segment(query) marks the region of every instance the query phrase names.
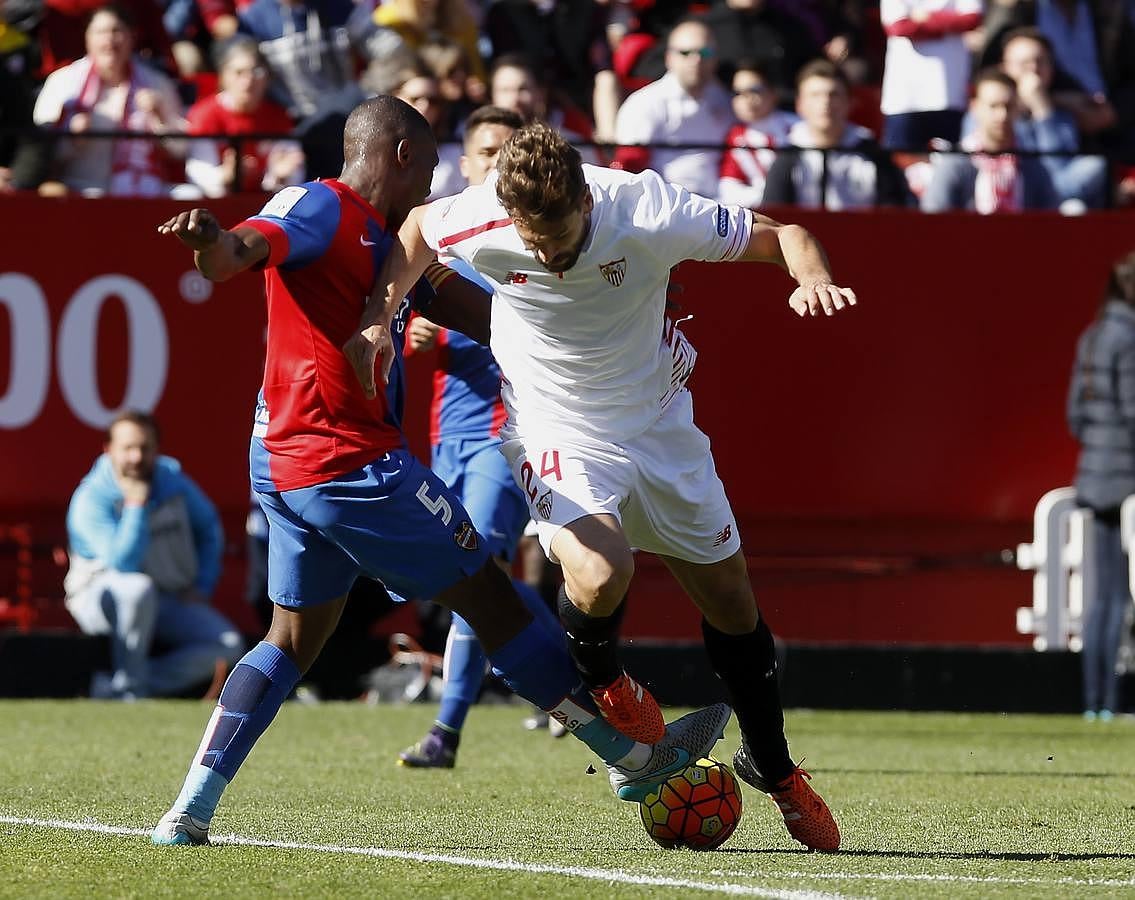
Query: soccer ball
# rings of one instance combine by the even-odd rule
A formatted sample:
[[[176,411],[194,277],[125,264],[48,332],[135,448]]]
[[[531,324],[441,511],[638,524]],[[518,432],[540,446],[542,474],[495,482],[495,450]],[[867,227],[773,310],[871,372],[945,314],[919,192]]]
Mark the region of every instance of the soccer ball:
[[[723,844],[735,830],[742,814],[742,800],[734,773],[729,767],[712,758],[701,758],[681,772],[673,775],[640,803],[640,816],[647,834],[658,844],[667,849],[712,850]]]

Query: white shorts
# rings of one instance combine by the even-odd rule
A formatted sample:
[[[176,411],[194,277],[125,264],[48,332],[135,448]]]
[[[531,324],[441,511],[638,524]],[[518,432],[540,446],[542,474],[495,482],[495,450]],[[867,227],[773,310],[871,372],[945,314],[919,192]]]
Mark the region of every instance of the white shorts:
[[[555,534],[566,525],[587,515],[610,514],[619,520],[629,544],[634,548],[703,565],[730,558],[740,547],[738,529],[723,486],[716,473],[708,438],[694,425],[691,393],[685,389],[674,398],[657,422],[645,432],[618,445],[583,436],[541,438],[537,434],[519,438],[503,434],[502,451],[524,493],[544,551],[555,562],[550,546]]]

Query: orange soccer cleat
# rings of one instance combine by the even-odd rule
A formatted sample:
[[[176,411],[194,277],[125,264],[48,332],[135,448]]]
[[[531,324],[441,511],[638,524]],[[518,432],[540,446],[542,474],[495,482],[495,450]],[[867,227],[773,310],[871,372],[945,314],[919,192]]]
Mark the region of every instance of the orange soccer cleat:
[[[734,770],[747,783],[768,794],[780,810],[790,835],[809,849],[830,852],[838,850],[841,838],[839,828],[823,798],[808,785],[811,775],[798,766],[785,778],[771,787],[762,777],[751,760],[743,743],[734,756]]]
[[[659,742],[665,734],[666,726],[657,703],[651,694],[624,672],[613,682],[605,688],[591,690],[592,696],[601,714],[616,730],[635,741],[653,745]]]

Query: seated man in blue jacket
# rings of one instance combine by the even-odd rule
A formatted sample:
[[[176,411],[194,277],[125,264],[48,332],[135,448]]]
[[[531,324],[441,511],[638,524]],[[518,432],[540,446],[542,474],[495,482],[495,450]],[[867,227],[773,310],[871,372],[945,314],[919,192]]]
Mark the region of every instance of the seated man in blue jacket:
[[[1055,81],[1056,73],[1052,45],[1038,28],[1022,27],[1009,32],[1005,38],[1001,67],[1016,83],[1021,115],[1015,124],[1016,143],[1019,150],[1044,152],[1040,160],[1049,173],[1060,202],[1075,200],[1090,208],[1106,206],[1109,174],[1106,157],[1095,155],[1078,155],[1081,148],[1081,137],[1073,111],[1075,104]]]
[[[158,455],[159,430],[152,415],[128,410],[119,414],[108,426],[104,451],[73,493],[67,516],[71,564],[64,583],[68,610],[85,634],[110,634],[114,672],[95,674],[91,696],[120,699],[179,694],[211,678],[219,659],[232,666],[243,653],[243,641],[234,626],[208,603],[220,572],[222,531],[216,508],[173,458]],[[151,642],[156,639],[165,650],[164,655],[150,659]]]

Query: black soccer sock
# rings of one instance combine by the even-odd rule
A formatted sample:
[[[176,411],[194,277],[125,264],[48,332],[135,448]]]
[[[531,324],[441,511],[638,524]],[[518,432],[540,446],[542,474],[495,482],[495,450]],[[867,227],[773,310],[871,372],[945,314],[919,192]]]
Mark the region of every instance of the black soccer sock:
[[[773,637],[762,617],[753,632],[740,635],[730,635],[720,631],[703,618],[702,623],[703,637],[713,669],[726,686],[746,747],[763,778],[770,783],[779,782],[795,768],[788,753],[777,675],[776,653]]]
[[[558,608],[560,620],[566,632],[569,652],[587,688],[596,689],[608,686],[620,676],[622,669],[617,657],[618,634],[626,606],[625,596],[613,614],[606,617],[593,617],[578,609],[567,595],[566,586],[561,584],[558,594]]]

